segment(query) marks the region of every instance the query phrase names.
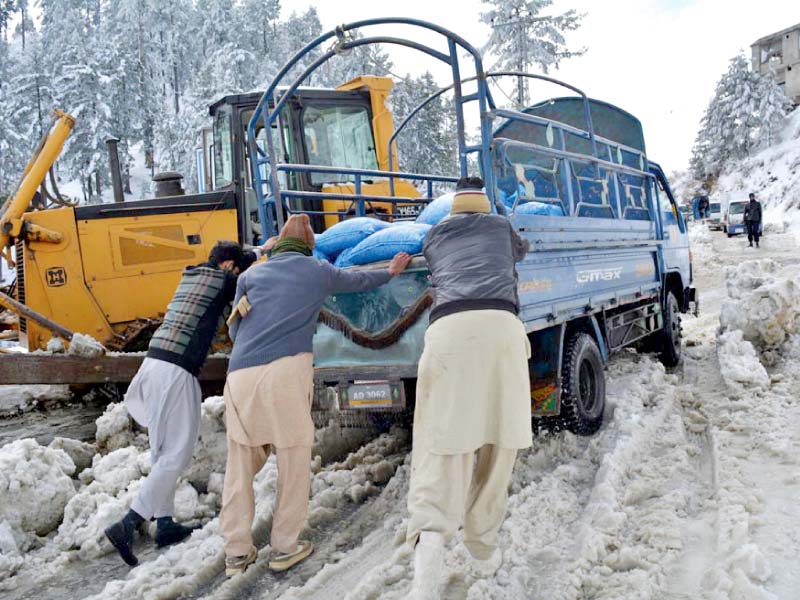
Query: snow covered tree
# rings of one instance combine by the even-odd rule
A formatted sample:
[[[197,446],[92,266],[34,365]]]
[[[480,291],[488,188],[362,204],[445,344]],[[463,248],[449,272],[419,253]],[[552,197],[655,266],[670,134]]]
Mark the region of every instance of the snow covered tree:
[[[76,124],[65,145],[63,158],[70,170],[80,179],[85,199],[89,201],[99,200],[104,184],[108,181],[105,141],[111,132],[111,110],[108,93],[117,83],[104,62],[105,57],[100,45],[102,38],[100,0],[41,0],[42,16],[42,42],[45,56],[51,57],[50,74],[55,104],[76,117]]]
[[[7,44],[0,37],[0,201],[10,194],[21,172],[17,172],[19,166],[18,153],[21,140],[14,127],[11,86],[10,81],[11,73],[15,71],[15,66],[12,61]]]
[[[454,175],[458,173],[458,154],[452,101],[442,96],[429,104],[412,118],[397,138],[399,161],[403,170],[409,172],[443,175]],[[390,98],[396,127],[422,102],[440,89],[429,71],[416,78],[408,75],[396,84]]]
[[[747,157],[754,149],[771,144],[774,132],[785,118],[790,103],[771,77],[752,71],[748,59],[741,53],[731,60],[727,71],[717,83],[714,95],[705,112],[693,147],[690,167],[695,178],[704,180],[716,178],[725,167],[732,162]]]
[[[557,15],[541,15],[542,11],[553,5],[553,0],[481,0],[492,8],[481,14],[481,21],[490,25],[492,29],[491,36],[484,48],[498,57],[492,69],[526,72],[533,66],[538,66],[546,74],[552,67],[557,69],[561,60],[583,54],[586,50],[569,50],[563,33],[576,30],[580,27],[583,16],[572,9]],[[519,77],[517,81],[516,99],[518,107],[526,107],[529,102],[527,78]]]

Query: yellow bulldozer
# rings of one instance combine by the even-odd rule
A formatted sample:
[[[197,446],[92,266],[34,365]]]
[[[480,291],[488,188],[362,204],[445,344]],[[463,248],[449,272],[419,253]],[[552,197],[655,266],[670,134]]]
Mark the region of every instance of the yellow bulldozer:
[[[1,294],[0,304],[18,314],[20,343],[30,352],[45,348],[53,335],[69,340],[74,331],[91,336],[113,351],[136,349],[161,319],[185,266],[203,262],[217,240],[230,239],[253,245],[263,240],[252,184],[246,129],[262,94],[227,95],[210,107],[212,142],[198,149],[199,194],[183,194],[179,177],[159,176],[154,199],[122,202],[121,194],[111,203],[31,210],[31,203],[74,125],[74,118],[56,110],[52,126],[26,168],[19,186],[6,202],[0,215],[0,248],[17,273],[12,295]],[[393,117],[386,103],[392,87],[392,79],[364,75],[334,89],[298,88],[289,100],[289,108],[280,122],[283,158],[288,163],[396,171],[398,162],[390,139],[394,129]],[[0,383],[88,383],[129,381],[142,357],[115,356],[88,362],[33,354],[0,357]],[[308,200],[319,213],[313,225],[318,233],[347,216],[349,202],[341,196],[354,193],[354,182],[324,174],[295,173],[290,184],[293,189],[329,193],[337,199]],[[389,196],[389,181],[358,182],[363,193],[379,196]],[[399,180],[393,183],[393,196],[415,198],[421,196],[411,183]],[[203,378],[224,379],[224,364],[209,360]],[[412,216],[419,203],[396,207]],[[377,212],[392,210],[376,201],[370,209]],[[258,133],[257,144],[267,136]]]

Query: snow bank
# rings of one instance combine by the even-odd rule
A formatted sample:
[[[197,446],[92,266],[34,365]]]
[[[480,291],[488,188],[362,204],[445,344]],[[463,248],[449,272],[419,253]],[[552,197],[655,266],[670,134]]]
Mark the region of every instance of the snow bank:
[[[137,440],[137,434],[134,428],[134,424],[123,402],[109,404],[105,411],[96,421],[96,433],[95,438],[98,449],[106,452],[130,446]],[[139,444],[146,444],[146,440],[138,439]]]
[[[40,446],[34,439],[22,439],[0,447],[0,522],[5,522],[10,529],[20,550],[28,550],[35,541],[35,535],[43,536],[58,528],[64,508],[76,492],[71,476],[75,470],[75,464],[65,451]]]
[[[105,353],[105,347],[91,336],[79,333],[75,333],[70,341],[69,348],[66,354],[87,358],[93,358],[101,356]]]
[[[15,413],[28,409],[34,404],[48,402],[57,402],[70,400],[72,395],[67,385],[1,385],[0,390],[0,416]]]
[[[185,476],[188,481],[199,490],[203,492],[208,491],[210,481],[215,474],[220,476],[224,473],[227,454],[227,444],[224,418],[225,406],[223,396],[214,396],[204,399],[201,408],[201,420],[198,440],[194,453],[192,462]]]
[[[757,352],[751,343],[743,339],[742,331],[735,330],[723,333],[718,337],[717,352],[722,378],[730,388],[738,389],[742,386],[754,388],[764,388],[768,387],[770,380],[764,367],[759,360]]]
[[[49,444],[49,448],[57,450],[62,450],[67,453],[75,465],[76,469],[75,473],[78,474],[91,465],[95,454],[97,453],[97,448],[94,444],[90,444],[85,442],[68,438],[57,437]]]
[[[771,259],[741,262],[738,266],[724,268],[727,286],[727,297],[722,303],[720,317],[721,331],[741,330],[744,339],[750,342],[761,352],[778,347],[785,343],[790,335],[800,331],[800,287],[795,280],[785,275],[780,265]]]
[[[11,525],[6,521],[0,521],[0,581],[4,580],[18,571],[24,563],[24,560],[20,553]]]

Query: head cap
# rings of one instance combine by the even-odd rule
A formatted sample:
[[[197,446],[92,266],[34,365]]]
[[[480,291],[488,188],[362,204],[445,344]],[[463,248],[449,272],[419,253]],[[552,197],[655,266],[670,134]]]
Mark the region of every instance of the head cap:
[[[305,243],[312,250],[315,244],[315,238],[313,230],[310,223],[310,217],[306,214],[296,214],[289,217],[281,230],[279,235],[279,239],[292,238],[297,239]]]
[[[483,190],[484,183],[482,179],[477,177],[463,177],[457,183],[456,190],[451,209],[451,214],[470,213],[491,213],[491,206],[488,198]]]

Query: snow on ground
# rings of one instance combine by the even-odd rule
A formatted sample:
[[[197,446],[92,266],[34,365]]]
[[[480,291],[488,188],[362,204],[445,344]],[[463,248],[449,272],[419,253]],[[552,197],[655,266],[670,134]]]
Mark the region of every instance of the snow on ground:
[[[0,417],[31,409],[35,404],[51,402],[59,402],[69,400],[72,395],[67,385],[0,385]]]
[[[20,559],[22,554],[35,547],[39,542],[39,536],[45,536],[59,526],[65,506],[76,492],[71,477],[76,468],[68,454],[61,450],[41,446],[33,439],[23,439],[0,447],[0,579],[10,576],[21,567]]]

